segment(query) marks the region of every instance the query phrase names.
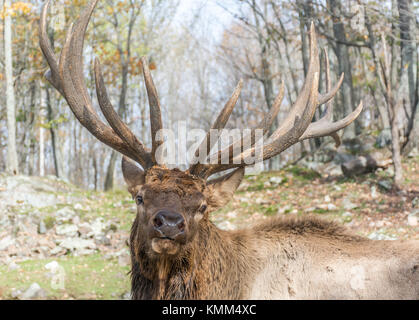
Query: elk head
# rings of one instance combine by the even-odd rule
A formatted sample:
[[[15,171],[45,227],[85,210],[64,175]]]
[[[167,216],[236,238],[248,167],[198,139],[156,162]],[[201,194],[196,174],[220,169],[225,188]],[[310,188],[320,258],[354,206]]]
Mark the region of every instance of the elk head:
[[[89,20],[98,0],[92,0],[80,17],[68,30],[65,43],[58,62],[47,36],[47,13],[50,1],[47,0],[43,8],[40,21],[40,46],[50,68],[45,76],[65,99],[79,122],[99,140],[123,154],[122,166],[123,174],[129,190],[137,204],[137,216],[131,234],[131,247],[138,251],[140,247],[150,256],[175,256],[181,254],[196,237],[210,222],[209,213],[227,203],[240,183],[244,174],[244,167],[250,163],[249,159],[255,152],[257,139],[255,133],[258,128],[267,134],[278,113],[284,94],[284,87],[283,83],[271,109],[246,138],[251,140],[250,148],[237,152],[236,146],[241,144],[232,144],[226,149],[220,151],[214,156],[221,161],[221,155],[228,151],[229,157],[228,163],[198,162],[185,171],[167,168],[156,160],[156,151],[161,143],[156,136],[162,125],[160,102],[149,69],[146,58],[142,57],[142,67],[150,108],[150,113],[152,144],[151,150],[147,149],[135,136],[114,110],[106,91],[99,61],[95,60],[94,69],[97,97],[101,110],[109,125],[105,124],[99,117],[94,107],[83,79],[83,42]],[[318,94],[319,74],[320,70],[316,37],[313,23],[310,32],[310,61],[306,79],[299,95],[284,121],[267,139],[262,151],[263,160],[269,159],[302,140],[315,137],[332,136],[338,145],[340,141],[336,132],[353,122],[362,110],[362,102],[351,114],[336,122],[332,121],[333,112],[331,101],[342,83],[343,75],[332,89],[329,72],[329,61],[325,50],[326,80],[326,94]],[[224,128],[239,97],[242,85],[241,80],[233,94],[216,119],[211,128],[220,130]],[[206,151],[205,158],[210,157],[210,151],[216,142],[208,133],[195,154],[197,157],[200,149]],[[316,108],[325,103],[326,107],[323,117],[316,122],[312,122]],[[231,170],[217,179],[207,180],[213,175],[227,170]]]

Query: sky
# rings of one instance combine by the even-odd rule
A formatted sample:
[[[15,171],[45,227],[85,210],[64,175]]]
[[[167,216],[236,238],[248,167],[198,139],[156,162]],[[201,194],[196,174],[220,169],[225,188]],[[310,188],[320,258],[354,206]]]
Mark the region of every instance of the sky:
[[[221,39],[224,29],[232,22],[233,18],[224,8],[217,4],[218,0],[180,0],[178,11],[175,19],[180,25],[184,25],[193,20],[195,16],[199,13],[199,18],[197,18],[195,22],[198,28],[206,28],[206,32],[213,37],[213,40],[217,41]],[[224,0],[223,4],[229,2]]]

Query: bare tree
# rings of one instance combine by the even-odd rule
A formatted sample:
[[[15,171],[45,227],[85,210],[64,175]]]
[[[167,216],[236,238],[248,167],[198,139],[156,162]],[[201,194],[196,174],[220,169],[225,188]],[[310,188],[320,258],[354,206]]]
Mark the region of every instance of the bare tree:
[[[11,4],[10,0],[4,0],[4,7],[5,16],[4,21],[4,40],[6,81],[7,118],[8,138],[8,157],[7,168],[10,174],[19,174],[18,159],[16,148],[16,126],[15,103],[14,86],[13,71],[12,48],[11,12]]]

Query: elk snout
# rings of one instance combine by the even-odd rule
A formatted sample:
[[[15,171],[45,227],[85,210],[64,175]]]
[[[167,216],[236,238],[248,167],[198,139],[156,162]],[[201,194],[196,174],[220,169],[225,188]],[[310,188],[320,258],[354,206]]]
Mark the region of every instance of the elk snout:
[[[179,240],[184,235],[185,231],[185,221],[182,215],[178,213],[166,210],[161,210],[157,212],[153,220],[153,224],[154,228],[161,237],[169,238],[173,240]]]

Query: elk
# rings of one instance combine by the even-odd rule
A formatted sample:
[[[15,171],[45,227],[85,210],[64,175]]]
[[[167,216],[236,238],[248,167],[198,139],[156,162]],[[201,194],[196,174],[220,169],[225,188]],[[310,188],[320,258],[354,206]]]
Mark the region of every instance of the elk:
[[[89,21],[98,0],[91,1],[78,19],[69,29],[58,62],[47,36],[47,13],[50,1],[43,6],[40,22],[40,46],[50,68],[45,76],[65,99],[78,121],[100,141],[123,154],[122,165],[123,176],[137,207],[137,213],[130,232],[131,272],[131,293],[133,299],[367,299],[386,298],[419,299],[419,241],[375,241],[349,233],[345,228],[335,223],[308,216],[297,218],[274,218],[243,230],[227,231],[218,228],[210,221],[210,213],[228,203],[243,178],[247,160],[255,151],[255,129],[261,129],[267,133],[277,115],[284,93],[284,83],[272,107],[260,123],[250,134],[252,145],[237,156],[230,156],[228,164],[198,162],[191,165],[188,170],[170,169],[157,161],[156,151],[161,143],[155,135],[163,127],[159,99],[149,69],[146,58],[142,58],[143,73],[149,101],[152,143],[151,150],[145,147],[115,112],[106,91],[99,61],[93,62],[98,103],[109,126],[102,121],[94,108],[83,78],[83,43]],[[339,145],[339,136],[335,133],[353,122],[362,110],[362,102],[350,115],[333,123],[331,101],[341,85],[343,77],[332,88],[327,55],[325,64],[326,94],[318,93],[320,65],[316,34],[312,23],[310,31],[310,55],[308,72],[300,93],[284,121],[267,139],[263,146],[263,160],[270,159],[295,144],[309,138],[332,136]],[[211,127],[219,130],[225,126],[240,94],[241,81]],[[325,115],[316,122],[312,122],[316,108],[326,103]],[[208,155],[213,146],[208,134],[202,143]],[[218,172],[219,178],[208,179]],[[229,151],[235,148],[230,144]]]

